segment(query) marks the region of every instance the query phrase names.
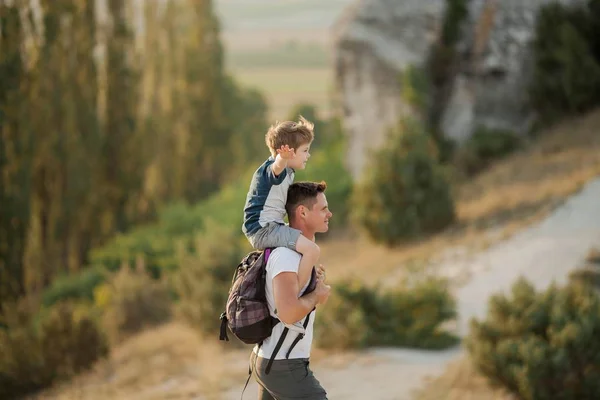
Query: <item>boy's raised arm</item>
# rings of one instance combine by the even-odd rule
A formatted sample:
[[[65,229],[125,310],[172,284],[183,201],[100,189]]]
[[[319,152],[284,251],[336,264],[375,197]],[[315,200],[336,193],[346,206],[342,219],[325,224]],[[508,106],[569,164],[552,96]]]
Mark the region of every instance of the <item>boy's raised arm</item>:
[[[284,171],[287,166],[287,160],[282,158],[280,154],[277,154],[275,161],[271,166],[273,174],[277,177]]]
[[[281,148],[277,150],[277,156],[275,157],[275,161],[271,166],[273,174],[276,176],[279,176],[287,166],[288,160],[294,158],[295,154],[295,149],[291,148],[287,145],[281,146]]]

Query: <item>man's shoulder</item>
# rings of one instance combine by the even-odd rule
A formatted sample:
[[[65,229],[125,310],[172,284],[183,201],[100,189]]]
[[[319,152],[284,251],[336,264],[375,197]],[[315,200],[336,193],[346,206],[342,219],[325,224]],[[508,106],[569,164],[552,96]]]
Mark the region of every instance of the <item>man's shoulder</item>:
[[[268,264],[275,266],[279,266],[283,264],[288,264],[292,263],[295,264],[300,262],[301,257],[300,253],[299,253],[294,250],[284,247],[280,247],[273,249],[269,257]]]
[[[272,249],[270,257],[275,256],[273,259],[275,260],[282,257],[291,257],[296,258],[296,257],[300,258],[302,256],[298,252],[289,248],[285,247],[277,247],[277,248]]]

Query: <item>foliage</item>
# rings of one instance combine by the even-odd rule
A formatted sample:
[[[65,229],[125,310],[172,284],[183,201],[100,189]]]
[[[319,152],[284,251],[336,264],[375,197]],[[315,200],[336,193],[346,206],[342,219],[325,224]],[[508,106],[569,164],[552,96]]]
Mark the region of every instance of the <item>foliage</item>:
[[[116,343],[146,328],[158,325],[168,321],[171,315],[171,300],[166,280],[155,280],[146,274],[141,264],[134,270],[128,267],[123,268],[113,275],[107,283],[96,288],[94,295],[95,304],[103,311],[104,326],[112,342]]]
[[[349,200],[352,194],[353,180],[346,166],[346,139],[343,134],[340,121],[335,117],[323,123],[323,129],[319,136],[324,136],[321,140],[322,145],[311,148],[311,158],[305,171],[298,171],[295,181],[324,181],[328,183],[326,194],[329,208],[335,216],[331,219],[330,232],[335,231],[336,227],[342,227],[346,226],[350,211]]]
[[[218,331],[220,326],[219,316],[226,303],[233,273],[243,257],[250,249],[245,238],[241,237],[239,232],[214,223],[208,223],[206,231],[196,236],[194,253],[184,257],[174,279],[174,285],[179,298],[178,310],[181,317],[200,332],[212,334]]]
[[[498,130],[479,127],[466,141],[455,154],[454,159],[454,163],[460,171],[469,176],[473,175],[481,171],[495,161],[515,151],[523,146],[523,139],[511,131]]]
[[[57,381],[66,379],[92,366],[95,361],[107,354],[108,349],[106,340],[93,319],[86,315],[78,315],[74,306],[69,303],[61,303],[49,309],[41,320],[36,322],[34,309],[23,301],[17,304],[5,304],[1,316],[4,329],[0,329],[0,398],[11,398],[21,396],[48,386]]]
[[[440,125],[442,111],[447,99],[456,58],[456,46],[460,38],[462,25],[468,16],[468,5],[466,0],[446,0],[446,7],[440,36],[436,42],[432,44],[426,63],[426,67],[430,89],[431,100],[426,110],[420,110],[427,112],[428,122],[432,135],[438,143],[440,161],[445,161],[449,159],[449,154],[452,150],[448,142],[444,141],[443,129]]]
[[[394,245],[408,239],[418,237],[441,230],[455,220],[454,205],[449,186],[437,161],[436,149],[434,143],[417,122],[405,118],[400,124],[398,128],[390,132],[386,142],[382,148],[372,155],[370,165],[362,181],[354,192],[356,205],[356,219],[374,240],[390,245]]]
[[[456,344],[458,339],[441,328],[442,324],[452,320],[456,317],[455,303],[448,290],[444,280],[428,277],[411,283],[405,282],[396,288],[385,291],[375,288],[368,288],[356,282],[342,282],[335,285],[332,297],[334,301],[318,311],[317,318],[319,322],[315,324],[317,344],[322,347],[347,348],[370,346],[399,346],[434,349],[445,348]]]
[[[569,275],[570,280],[574,282],[589,285],[593,288],[600,290],[600,250],[597,248],[591,248],[582,267],[574,269]]]
[[[42,296],[42,304],[47,307],[60,302],[68,300],[93,300],[94,288],[105,281],[107,277],[107,272],[101,267],[96,266],[84,269],[78,274],[62,275],[56,278],[48,288],[44,292]]]
[[[135,224],[152,222],[163,205],[181,201],[187,204],[205,199],[225,183],[234,180],[248,163],[261,160],[264,141],[256,132],[265,130],[267,107],[264,97],[256,91],[243,89],[224,71],[218,21],[212,10],[212,2],[147,0],[143,5],[144,25],[156,27],[136,38],[127,2],[111,0],[106,3],[106,29],[98,29],[95,2],[79,0],[42,0],[34,11],[25,0],[0,4],[0,73],[4,78],[0,84],[0,228],[0,299],[18,297],[28,290],[45,289],[57,275],[74,273],[91,264],[89,258],[90,249],[101,247],[115,235],[130,231]],[[152,253],[153,262],[146,263],[154,276],[175,266],[172,238],[154,240],[157,232],[143,229],[133,244],[116,240],[109,253],[117,253],[125,247],[133,247],[137,251],[127,257],[127,262],[145,252]],[[101,263],[117,270],[124,258],[122,253],[115,259],[100,250]],[[97,48],[99,41],[104,44],[103,64],[99,68]],[[33,29],[27,25],[32,21],[40,25]]]
[[[598,39],[600,32],[597,13],[600,9],[598,0],[589,0],[587,5],[562,5],[558,3],[551,3],[542,7],[537,19],[535,37],[533,44],[534,70],[530,90],[531,103],[538,113],[540,119],[546,123],[551,123],[564,116],[585,112],[600,104],[600,54],[598,50]]]
[[[600,331],[600,299],[594,291],[582,285],[572,284],[562,287],[554,285],[542,292],[536,292],[532,284],[521,278],[514,284],[510,295],[498,294],[490,298],[488,315],[485,320],[472,320],[471,331],[466,341],[468,350],[478,369],[495,385],[503,387],[523,400],[600,398],[600,343],[597,338]]]
[[[18,7],[1,2],[0,8],[0,78],[0,140],[0,305],[5,300],[16,299],[25,292],[24,281],[25,270],[23,260],[26,244],[26,237],[30,214],[30,207],[27,200],[31,193],[30,175],[32,163],[27,156],[31,149],[31,133],[23,122],[22,107],[25,100],[25,89],[26,73],[19,44],[23,34]]]

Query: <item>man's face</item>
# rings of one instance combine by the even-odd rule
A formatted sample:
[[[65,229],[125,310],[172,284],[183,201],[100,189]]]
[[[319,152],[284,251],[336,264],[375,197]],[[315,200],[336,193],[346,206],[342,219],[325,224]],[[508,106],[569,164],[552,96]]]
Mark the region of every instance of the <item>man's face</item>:
[[[316,198],[317,200],[313,206],[311,210],[308,210],[305,218],[307,226],[312,230],[319,233],[323,233],[328,231],[329,227],[329,220],[333,214],[329,209],[326,197],[324,193],[318,193]]]
[[[295,151],[295,157],[288,161],[288,166],[296,170],[301,170],[305,169],[307,161],[310,157],[310,144],[304,144],[299,146]]]

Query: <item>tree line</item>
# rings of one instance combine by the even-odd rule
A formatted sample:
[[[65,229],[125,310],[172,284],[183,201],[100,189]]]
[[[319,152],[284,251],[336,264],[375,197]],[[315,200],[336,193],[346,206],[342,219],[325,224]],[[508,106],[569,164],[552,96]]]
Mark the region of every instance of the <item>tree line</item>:
[[[139,8],[131,0],[40,0],[39,4],[26,0],[0,0],[0,302],[43,290],[58,274],[78,271],[85,264],[90,250],[135,224],[151,221],[160,205],[176,200],[194,202],[205,198],[262,152],[267,107],[264,98],[257,92],[240,88],[225,71],[218,22],[210,0],[146,0]]]

